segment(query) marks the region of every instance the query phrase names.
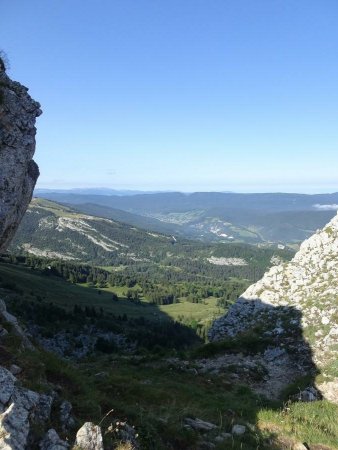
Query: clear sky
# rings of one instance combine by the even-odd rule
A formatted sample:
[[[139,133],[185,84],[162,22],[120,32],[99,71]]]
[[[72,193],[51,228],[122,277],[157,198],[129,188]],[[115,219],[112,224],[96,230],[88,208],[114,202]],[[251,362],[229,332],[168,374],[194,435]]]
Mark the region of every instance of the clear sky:
[[[41,102],[44,113],[38,120],[38,143],[36,156],[41,172],[39,187],[103,187],[152,190],[205,190],[328,192],[338,191],[338,0],[14,0],[0,0],[0,46],[8,55],[10,62],[10,76],[28,86],[33,97]]]

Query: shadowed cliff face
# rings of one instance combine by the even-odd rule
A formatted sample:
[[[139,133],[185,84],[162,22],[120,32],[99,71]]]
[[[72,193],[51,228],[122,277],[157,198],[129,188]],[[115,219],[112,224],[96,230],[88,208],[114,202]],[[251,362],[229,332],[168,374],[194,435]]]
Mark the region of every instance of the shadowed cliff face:
[[[17,82],[13,81],[7,76],[3,63],[0,58],[0,252],[5,250],[14,234],[30,202],[35,184],[39,174],[38,165],[32,160],[35,150],[35,136],[36,132],[35,123],[36,119],[41,113],[40,105],[29,96],[28,89]]]
[[[324,227],[303,243],[292,261],[286,264],[272,267],[261,280],[250,286],[230,309],[227,315],[216,320],[209,333],[209,339],[213,341],[221,340],[227,337],[235,337],[259,328],[259,333],[270,339],[273,346],[285,349],[290,357],[290,364],[286,364],[286,373],[289,367],[298,367],[301,375],[321,372],[325,382],[318,386],[324,396],[333,402],[338,403],[338,373],[337,369],[338,337],[338,214]],[[297,374],[290,370],[289,382],[293,380]]]
[[[263,302],[259,299],[251,300],[240,298],[230,310],[228,316],[220,319],[214,324],[209,337],[214,340],[229,338],[240,340],[246,339],[250,357],[240,354],[238,358],[239,362],[248,362],[260,365],[266,371],[263,379],[258,381],[254,380],[249,383],[255,390],[272,399],[278,399],[287,385],[305,376],[309,385],[313,385],[316,377],[320,372],[313,359],[312,349],[304,335],[302,325],[302,312],[292,306],[272,306]],[[252,349],[250,348],[256,341],[261,344],[257,349],[257,353],[252,356]]]

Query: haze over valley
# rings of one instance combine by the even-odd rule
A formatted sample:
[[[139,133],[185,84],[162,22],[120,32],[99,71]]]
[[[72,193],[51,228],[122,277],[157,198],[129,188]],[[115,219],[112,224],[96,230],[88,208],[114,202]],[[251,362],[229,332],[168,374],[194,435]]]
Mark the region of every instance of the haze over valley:
[[[282,244],[287,245],[298,244],[313,233],[317,229],[325,225],[336,213],[338,201],[338,193],[313,195],[273,193],[251,194],[205,192],[188,194],[176,192],[152,193],[131,192],[126,195],[124,191],[113,194],[108,191],[103,195],[89,189],[83,192],[71,191],[36,190],[35,195],[74,207],[81,212],[117,220],[143,228],[205,241],[226,242],[244,242],[257,245]]]

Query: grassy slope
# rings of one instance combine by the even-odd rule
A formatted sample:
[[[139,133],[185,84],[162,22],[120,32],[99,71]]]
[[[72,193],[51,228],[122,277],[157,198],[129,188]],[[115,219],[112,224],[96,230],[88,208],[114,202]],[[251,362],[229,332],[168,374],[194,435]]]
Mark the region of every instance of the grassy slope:
[[[338,407],[322,401],[307,404],[301,403],[290,405],[274,404],[267,402],[253,394],[247,387],[230,383],[225,373],[218,376],[189,373],[172,366],[169,362],[149,353],[143,358],[124,355],[97,355],[79,363],[75,366],[45,352],[35,353],[21,352],[15,337],[10,335],[6,340],[1,342],[0,364],[18,363],[24,370],[20,377],[24,385],[40,391],[49,390],[45,381],[59,385],[62,395],[73,403],[75,412],[80,421],[91,420],[99,422],[108,411],[115,409],[103,423],[108,426],[113,417],[124,418],[136,426],[144,450],[185,449],[196,450],[197,435],[184,429],[182,425],[184,417],[191,416],[211,421],[219,426],[214,435],[230,430],[233,423],[251,424],[252,428],[245,436],[218,445],[216,449],[270,449],[292,448],[266,442],[267,436],[283,436],[284,442],[293,443],[287,437],[311,444],[327,444],[332,449],[338,449],[338,424],[334,419],[338,414]],[[142,307],[121,301],[116,304],[111,302],[109,293],[98,294],[90,289],[76,286],[54,277],[46,277],[26,268],[0,264],[0,275],[3,282],[14,285],[17,292],[21,290],[20,297],[29,299],[31,292],[42,297],[42,301],[52,302],[71,308],[75,302],[90,305],[94,303],[115,312],[119,308],[119,313],[136,314],[141,310],[153,311],[153,305]],[[102,377],[97,377],[96,373],[104,373]],[[192,308],[200,305],[188,304]],[[51,424],[58,429],[58,423]]]
[[[224,313],[224,310],[216,306],[216,298],[210,298],[205,300],[206,304],[183,302],[177,304],[156,306],[145,300],[141,301],[140,305],[132,302],[123,297],[123,293],[127,291],[128,287],[115,287],[99,289],[91,288],[86,285],[76,285],[66,282],[62,279],[54,276],[48,276],[42,275],[37,271],[24,267],[0,263],[0,277],[3,282],[8,282],[15,285],[15,289],[25,295],[30,295],[39,296],[45,300],[67,309],[73,309],[75,304],[82,307],[89,306],[94,306],[97,308],[102,308],[109,313],[117,315],[121,315],[125,314],[129,317],[136,317],[143,316],[148,319],[155,320],[165,320],[176,319],[181,315],[194,319],[198,321],[202,320],[211,319]],[[110,292],[114,292],[123,298],[117,302],[112,300]]]

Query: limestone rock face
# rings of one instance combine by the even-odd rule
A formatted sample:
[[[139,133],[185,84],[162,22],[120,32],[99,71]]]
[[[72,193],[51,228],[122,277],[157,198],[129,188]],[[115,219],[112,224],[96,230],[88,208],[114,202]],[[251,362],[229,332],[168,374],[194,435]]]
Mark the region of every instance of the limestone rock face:
[[[232,337],[249,331],[258,326],[261,334],[272,339],[276,343],[276,347],[283,345],[288,351],[287,342],[292,341],[294,353],[298,353],[298,362],[306,354],[305,347],[308,346],[308,351],[313,362],[324,374],[331,373],[338,354],[338,214],[322,230],[318,230],[313,236],[303,242],[295,256],[291,262],[272,267],[261,280],[249,287],[229,310],[228,314],[216,320],[209,333],[210,340],[219,340],[225,337]],[[293,338],[296,334],[298,338],[298,343]]]
[[[4,251],[12,238],[24,214],[31,199],[34,187],[39,174],[38,167],[32,158],[35,151],[35,136],[36,132],[35,123],[36,119],[41,113],[40,105],[29,96],[28,89],[17,82],[13,81],[7,76],[2,62],[0,68],[0,252]]]
[[[0,366],[0,448],[4,450],[25,450],[27,447],[28,438],[30,427],[30,422],[42,423],[38,413],[41,401],[41,397],[48,397],[21,387],[17,385],[16,379],[12,373],[6,369]],[[49,419],[49,415],[43,418],[45,420]]]

